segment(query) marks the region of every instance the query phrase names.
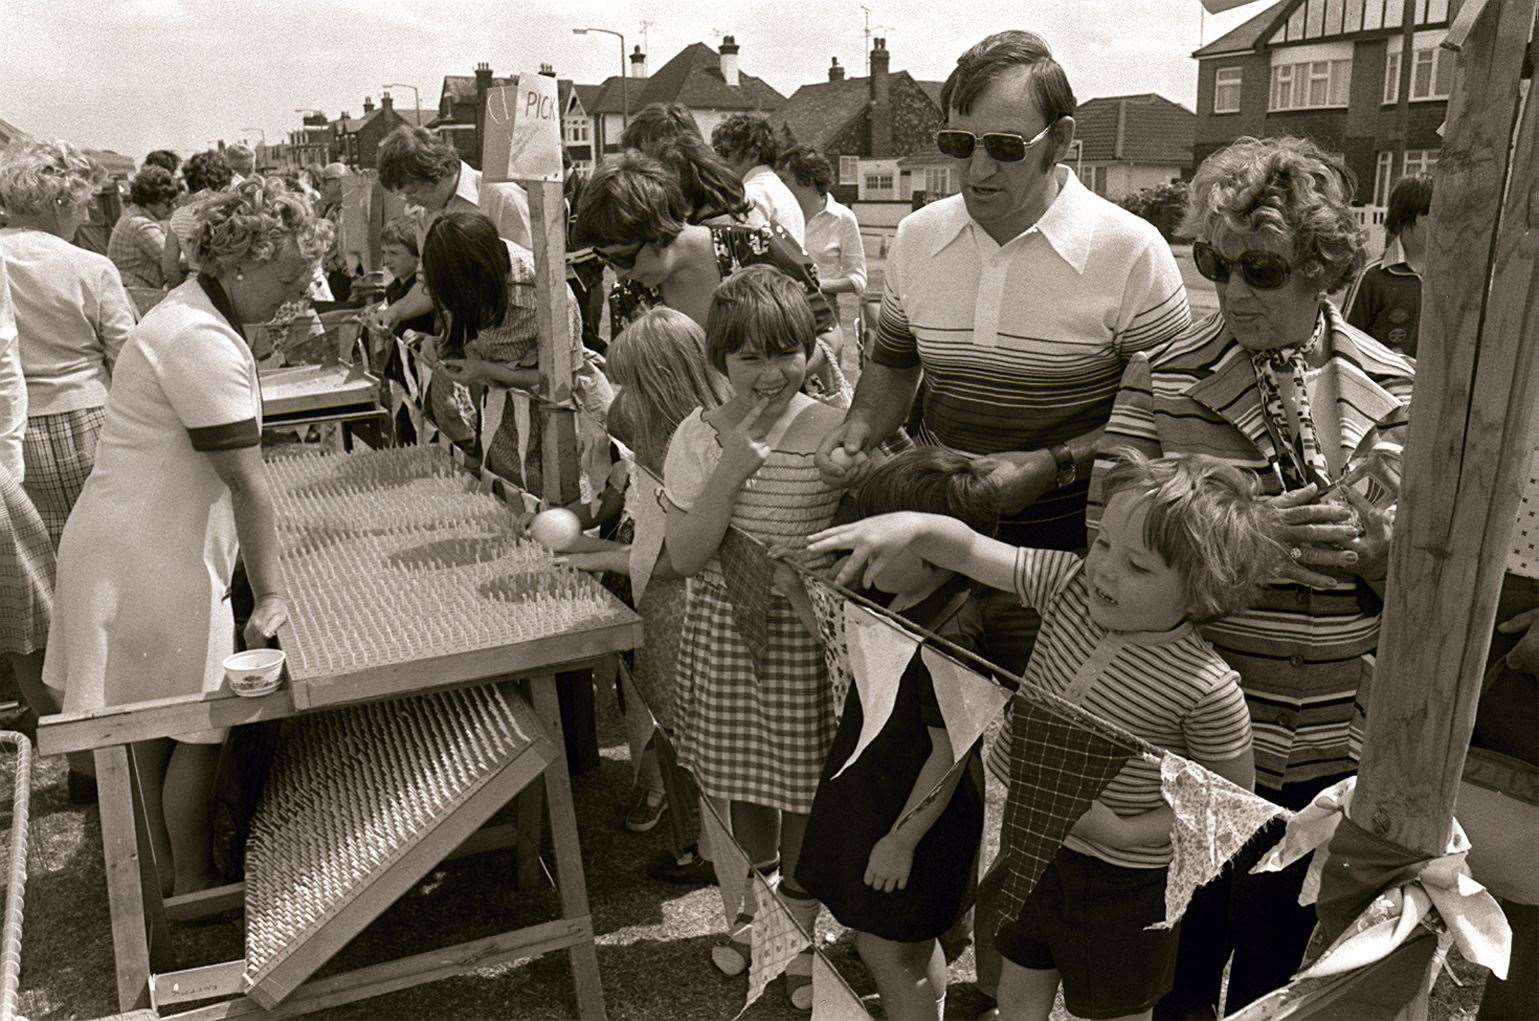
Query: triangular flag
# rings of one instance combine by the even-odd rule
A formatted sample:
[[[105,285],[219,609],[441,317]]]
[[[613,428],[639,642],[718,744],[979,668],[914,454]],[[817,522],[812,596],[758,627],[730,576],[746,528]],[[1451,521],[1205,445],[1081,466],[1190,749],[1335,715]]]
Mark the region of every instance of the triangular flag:
[[[730,602],[733,625],[748,650],[756,676],[763,676],[764,659],[768,646],[768,628],[774,567],[762,546],[735,528],[728,527],[717,555]]]
[[[836,718],[842,718],[845,703],[851,680],[844,624],[844,599],[837,591],[824,582],[810,575],[805,575],[806,589],[815,612],[826,666],[828,671]]]
[[[859,694],[862,711],[861,732],[849,757],[834,776],[839,776],[854,763],[885,726],[893,710],[903,674],[921,641],[909,632],[850,602],[844,605],[845,633],[852,675]]]
[[[936,649],[927,646],[920,651],[921,658],[928,670],[955,760],[965,758],[966,753],[984,732],[988,725],[1009,701],[1012,692]]]
[[[515,426],[517,434],[517,447],[520,475],[518,482],[519,488],[529,490],[528,480],[527,461],[531,423],[530,395],[521,391],[508,391],[513,410]],[[490,433],[487,439],[488,446],[490,442]]]
[[[756,907],[751,933],[751,954],[748,995],[744,1007],[745,1011],[760,998],[768,984],[780,975],[801,952],[812,945],[809,939],[763,877],[756,873],[751,877]]]
[[[812,1021],[872,1021],[860,999],[820,951],[815,957],[813,967],[813,996]]]
[[[1166,919],[1152,928],[1171,928],[1179,921],[1195,890],[1215,878],[1232,858],[1270,819],[1286,813],[1283,809],[1180,756],[1166,753],[1160,760],[1162,798],[1172,807],[1175,818],[1172,831],[1173,852],[1166,881]]]
[[[1256,0],[1201,0],[1203,8],[1210,14],[1217,14],[1244,6]]]
[[[632,595],[634,601],[638,606],[643,598],[666,538],[666,513],[660,501],[661,487],[654,475],[638,467],[631,472],[633,494],[629,501],[634,519],[634,532],[629,558]]]
[[[1124,765],[1133,750],[1061,718],[1026,696],[1013,700],[1009,770],[1009,788],[1002,825],[1001,844],[1007,871],[1000,902],[1002,923],[1015,920],[1046,866],[1053,860],[1069,831]]]
[[[717,878],[724,909],[725,926],[731,930],[743,906],[749,875],[753,870],[748,857],[732,836],[710,802],[702,795],[699,810],[702,832]]]
[[[508,391],[498,386],[488,386],[485,392],[485,401],[482,419],[482,434],[481,439],[483,451],[489,449],[493,439],[501,425],[508,401]]]

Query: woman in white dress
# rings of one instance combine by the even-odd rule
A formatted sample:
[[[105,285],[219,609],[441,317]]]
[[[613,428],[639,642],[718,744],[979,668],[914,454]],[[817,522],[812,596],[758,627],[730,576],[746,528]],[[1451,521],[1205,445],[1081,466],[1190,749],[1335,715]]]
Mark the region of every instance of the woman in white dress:
[[[329,238],[329,227],[278,179],[254,177],[200,206],[193,247],[201,272],[174,289],[135,329],[117,364],[95,463],[60,543],[54,610],[43,680],[62,694],[66,712],[218,690],[222,683],[222,662],[234,649],[234,626],[228,591],[237,556],[241,552],[257,601],[244,635],[248,645],[262,645],[287,617],[273,509],[260,454],[261,403],[256,366],[239,324],[265,322],[283,302],[302,296]],[[181,894],[216,882],[209,851],[209,795],[223,731],[209,731],[135,745],[150,832],[166,892]]]

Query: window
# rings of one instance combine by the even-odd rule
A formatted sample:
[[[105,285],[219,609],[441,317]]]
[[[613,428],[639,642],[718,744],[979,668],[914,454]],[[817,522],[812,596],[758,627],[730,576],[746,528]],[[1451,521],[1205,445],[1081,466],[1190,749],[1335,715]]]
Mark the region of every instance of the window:
[[[890,173],[878,173],[876,174],[868,174],[865,178],[864,188],[869,191],[891,191],[894,187],[894,176]]]
[[[1241,91],[1243,70],[1240,66],[1218,68],[1215,73],[1214,88],[1213,113],[1218,114],[1239,112],[1241,108]]]
[[[1374,206],[1387,207],[1390,192],[1399,178],[1392,176],[1394,157],[1394,151],[1380,151],[1377,158],[1373,202]],[[1419,149],[1406,150],[1405,171],[1406,175],[1431,173],[1437,163],[1439,150]]]
[[[1106,167],[1098,165],[1084,167],[1082,182],[1089,190],[1098,195],[1105,196],[1106,184]]]
[[[951,183],[952,177],[952,172],[950,168],[942,167],[932,167],[924,169],[924,190],[927,196],[938,197],[952,194],[954,190]]]
[[[1348,102],[1351,67],[1351,59],[1308,61],[1290,64],[1279,64],[1273,68],[1268,110],[1273,111],[1327,107],[1345,107]]]
[[[589,141],[590,123],[586,118],[572,118],[566,122],[564,134],[566,141],[570,143],[584,143]]]
[[[857,183],[859,172],[858,164],[860,160],[855,156],[839,156],[839,183],[843,185]]]
[[[1414,50],[1410,100],[1447,99],[1451,92],[1455,55],[1435,45]],[[1401,52],[1387,53],[1382,102],[1387,105],[1397,103],[1399,98],[1399,83],[1401,75]]]

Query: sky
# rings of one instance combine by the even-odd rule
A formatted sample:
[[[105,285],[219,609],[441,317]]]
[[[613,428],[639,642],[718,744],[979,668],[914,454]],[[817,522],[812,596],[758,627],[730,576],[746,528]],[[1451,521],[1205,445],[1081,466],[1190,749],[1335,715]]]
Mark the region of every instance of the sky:
[[[137,158],[155,147],[190,153],[221,140],[278,141],[299,124],[301,106],[360,115],[364,96],[377,98],[386,81],[416,84],[424,107],[436,107],[444,74],[470,74],[477,62],[487,61],[500,76],[552,63],[561,77],[594,83],[620,71],[620,43],[610,35],[573,36],[572,27],[605,27],[625,34],[627,49],[644,42],[652,71],[693,41],[716,46],[723,34],[734,34],[740,49],[740,66],[789,96],[801,84],[824,81],[832,55],[856,77],[865,74],[865,12],[858,0],[679,0],[637,3],[596,0],[272,0],[238,3],[227,0],[0,0],[0,118],[38,137],[62,137],[86,147],[112,149]],[[911,0],[866,0],[872,35],[886,37],[892,67],[922,79],[943,80],[963,50],[994,30],[1029,28],[1047,38],[1081,101],[1100,96],[1154,91],[1193,109],[1197,74],[1191,51],[1266,8],[1265,0],[1219,15],[1204,15],[1197,0],[968,0],[956,5]],[[398,107],[411,106],[410,90],[391,89]]]

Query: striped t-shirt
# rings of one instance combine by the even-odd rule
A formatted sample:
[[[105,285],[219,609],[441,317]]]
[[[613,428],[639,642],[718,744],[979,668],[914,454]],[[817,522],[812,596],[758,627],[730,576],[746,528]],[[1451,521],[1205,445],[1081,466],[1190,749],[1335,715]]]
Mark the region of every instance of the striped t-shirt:
[[[903,218],[886,262],[882,312],[872,359],[891,368],[923,367],[927,385],[919,440],[973,454],[1044,449],[1102,427],[1109,416],[1123,367],[1131,353],[1156,347],[1180,333],[1191,320],[1184,285],[1171,250],[1152,225],[1088,191],[1067,167],[1059,166],[1059,195],[1035,225],[1001,246],[969,216],[962,195],[945,198]],[[1087,484],[1083,479],[1007,519],[1002,535],[1024,544],[1070,549],[1082,547]]]
[[[1042,626],[1023,684],[1079,704],[1091,714],[1157,746],[1201,763],[1224,762],[1244,753],[1251,745],[1250,718],[1237,674],[1189,623],[1167,632],[1109,632],[1091,619],[1083,559],[1072,553],[1022,547],[1017,556],[1015,584],[1021,602],[1042,614]],[[1163,807],[1159,765],[1134,754],[1099,797],[1119,816],[1126,817]],[[1159,868],[1170,862],[1171,844],[1130,848],[1112,848],[1070,834],[1063,846],[1122,867]],[[1014,733],[1010,741],[1030,740],[1029,735]]]

